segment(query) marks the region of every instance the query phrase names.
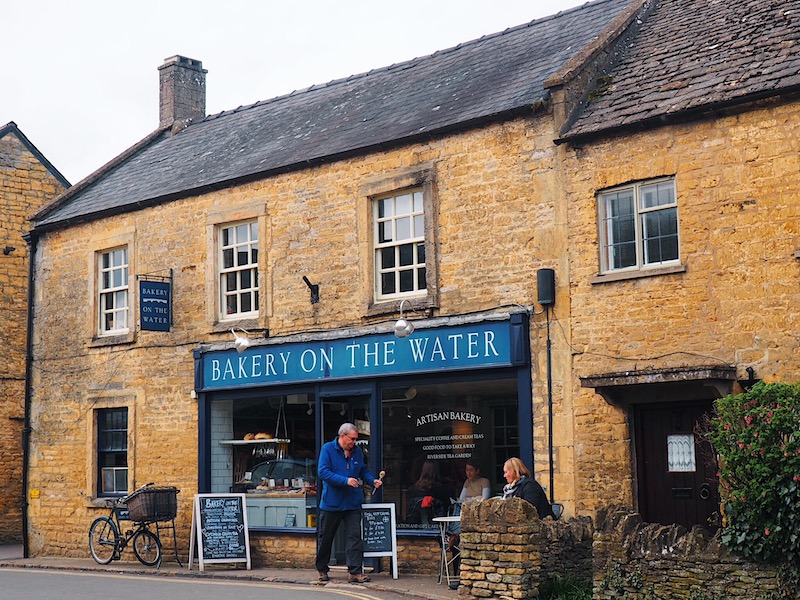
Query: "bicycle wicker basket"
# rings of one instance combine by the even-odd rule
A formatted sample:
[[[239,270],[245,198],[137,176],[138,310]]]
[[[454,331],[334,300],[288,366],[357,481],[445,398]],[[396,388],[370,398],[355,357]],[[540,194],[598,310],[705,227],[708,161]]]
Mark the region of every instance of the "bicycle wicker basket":
[[[167,521],[175,519],[177,512],[177,494],[179,490],[174,487],[145,487],[128,496],[126,503],[131,520],[142,522]]]

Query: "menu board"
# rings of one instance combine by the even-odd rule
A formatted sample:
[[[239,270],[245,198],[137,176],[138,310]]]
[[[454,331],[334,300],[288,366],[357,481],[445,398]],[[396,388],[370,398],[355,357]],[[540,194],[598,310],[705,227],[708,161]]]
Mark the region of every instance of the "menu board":
[[[189,570],[193,560],[193,552],[196,543],[200,571],[204,571],[204,563],[247,562],[247,569],[251,568],[248,527],[245,494],[195,494],[189,562]]]
[[[388,556],[392,557],[393,578],[398,579],[397,562],[397,548],[395,506],[392,502],[384,504],[362,504],[362,536],[365,557],[373,557]]]

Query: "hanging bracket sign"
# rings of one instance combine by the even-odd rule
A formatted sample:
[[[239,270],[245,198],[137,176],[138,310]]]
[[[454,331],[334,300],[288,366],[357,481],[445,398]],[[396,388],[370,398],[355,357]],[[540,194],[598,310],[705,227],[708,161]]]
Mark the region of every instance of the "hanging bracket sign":
[[[142,330],[170,332],[172,323],[172,272],[170,268],[170,276],[142,275],[136,275],[139,282],[140,327]]]

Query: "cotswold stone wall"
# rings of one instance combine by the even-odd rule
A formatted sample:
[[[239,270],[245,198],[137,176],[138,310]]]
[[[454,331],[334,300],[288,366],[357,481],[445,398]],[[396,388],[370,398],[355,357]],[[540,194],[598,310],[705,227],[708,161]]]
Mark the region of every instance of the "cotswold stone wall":
[[[739,598],[749,600],[790,600],[799,598],[797,589],[782,580],[782,571],[778,567],[754,564],[732,554],[721,545],[719,534],[713,536],[703,528],[695,527],[690,531],[678,525],[665,526],[644,523],[638,514],[626,509],[600,510],[593,551],[594,558],[593,599],[598,600],[623,599],[630,600],[686,599],[693,600],[726,600]]]
[[[540,520],[533,505],[521,499],[493,499],[467,502],[463,505],[461,542],[462,546],[460,595],[484,598],[518,599],[537,598],[540,584],[556,575],[566,575],[585,580],[590,579],[592,564],[592,531],[591,520],[587,518],[564,521]]]
[[[19,543],[22,539],[22,437],[23,423],[28,281],[28,244],[22,237],[31,228],[27,219],[47,202],[64,190],[38,159],[12,131],[0,137],[0,251],[0,361],[0,543]]]

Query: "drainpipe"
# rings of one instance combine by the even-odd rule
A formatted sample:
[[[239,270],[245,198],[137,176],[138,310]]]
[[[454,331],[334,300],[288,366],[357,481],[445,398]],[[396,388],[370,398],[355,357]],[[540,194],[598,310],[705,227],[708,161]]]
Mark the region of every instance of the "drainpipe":
[[[33,309],[35,273],[35,260],[37,249],[38,237],[33,231],[24,237],[29,246],[29,262],[26,333],[26,363],[24,401],[24,420],[22,436],[23,453],[22,472],[22,496],[21,500],[23,537],[23,557],[28,559],[30,555],[28,526],[28,503],[29,465],[31,422],[31,405],[32,373],[33,317],[34,313]]]

